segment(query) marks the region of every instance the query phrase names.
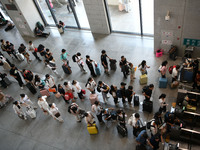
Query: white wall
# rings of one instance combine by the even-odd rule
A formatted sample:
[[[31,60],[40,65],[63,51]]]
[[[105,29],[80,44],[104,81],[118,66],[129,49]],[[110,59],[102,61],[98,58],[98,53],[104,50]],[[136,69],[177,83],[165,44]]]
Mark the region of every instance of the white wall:
[[[108,5],[118,5],[119,4],[119,0],[107,0]]]

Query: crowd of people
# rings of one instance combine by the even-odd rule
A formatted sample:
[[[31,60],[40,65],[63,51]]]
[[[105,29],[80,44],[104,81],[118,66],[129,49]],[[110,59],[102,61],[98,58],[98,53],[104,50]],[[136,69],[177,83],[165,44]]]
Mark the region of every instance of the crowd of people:
[[[57,98],[61,97],[68,106],[68,112],[76,117],[77,122],[80,122],[84,118],[87,125],[92,126],[95,122],[96,117],[100,124],[105,124],[108,128],[112,121],[116,121],[122,126],[126,127],[126,122],[124,118],[124,111],[120,109],[117,110],[113,108],[104,108],[97,99],[91,106],[91,110],[87,111],[83,109],[75,102],[78,98],[82,101],[84,101],[86,92],[77,80],[65,81],[61,84],[56,85],[53,75],[46,74],[44,78],[37,74],[34,74],[31,70],[25,69],[19,70],[16,65],[11,63],[4,53],[6,53],[13,59],[22,60],[26,58],[27,63],[30,64],[32,60],[30,58],[30,52],[34,55],[35,59],[42,62],[56,74],[59,78],[63,79],[56,70],[58,67],[51,51],[43,45],[41,44],[36,48],[31,40],[29,42],[27,47],[22,43],[17,51],[13,44],[8,41],[5,42],[2,38],[1,43],[0,63],[3,67],[5,71],[9,72],[10,76],[17,80],[22,90],[24,83],[33,94],[37,93],[37,88],[39,89],[40,93],[38,97],[38,105],[44,113],[45,115],[49,115],[60,122],[65,122],[58,108],[55,103],[49,103],[46,101],[49,95],[49,92],[53,93]],[[133,134],[136,138],[137,145],[142,147],[155,150],[159,148],[159,141],[163,142],[163,135],[170,132],[170,128],[174,125],[175,121],[174,114],[167,112],[166,94],[163,93],[157,98],[160,105],[159,110],[155,113],[154,117],[150,122],[149,130],[151,134],[150,137],[147,133],[146,125],[143,125],[139,113],[132,114],[128,120],[128,124],[133,127]],[[116,108],[121,100],[125,108],[126,108],[128,102],[129,107],[133,107],[133,101],[136,93],[130,84],[127,88],[125,82],[121,82],[119,87],[113,84],[109,85],[102,81],[96,82],[94,78],[97,76],[95,70],[97,66],[97,62],[91,59],[89,55],[86,55],[86,59],[85,63],[80,52],[78,52],[72,56],[73,62],[77,63],[80,68],[80,70],[86,74],[85,64],[87,65],[91,75],[88,79],[85,88],[92,94],[96,94],[98,92],[102,94],[103,102],[107,104],[109,97],[109,93],[113,98]],[[21,92],[20,96],[20,100],[13,102],[13,108],[15,113],[22,119],[26,120],[28,115],[32,118],[36,117],[35,110],[37,107],[25,93]],[[119,62],[119,66],[125,78],[130,74],[130,80],[134,82],[136,67],[131,62],[127,61],[125,57],[121,55],[121,59]],[[105,74],[109,76],[108,58],[110,61],[115,60],[108,56],[105,50],[102,50],[100,58]],[[60,55],[60,59],[63,63],[64,66],[67,66],[68,71],[71,70],[69,59],[69,55],[66,49],[62,49]],[[154,84],[150,84],[143,89],[144,101],[150,101],[154,87]],[[147,65],[144,59],[138,66],[138,68],[141,72],[142,75],[147,73],[147,69],[151,67]],[[159,69],[162,78],[166,78],[167,66],[168,62],[164,61]],[[172,69],[172,83],[178,80],[178,70],[181,66],[177,65]],[[0,77],[1,79],[1,85],[6,88],[7,83],[3,81],[7,74],[1,73]],[[2,107],[6,105],[5,96],[0,96],[2,97],[0,101]],[[165,116],[164,121],[161,116]],[[26,111],[23,111],[25,107]],[[26,83],[23,82],[24,79]]]

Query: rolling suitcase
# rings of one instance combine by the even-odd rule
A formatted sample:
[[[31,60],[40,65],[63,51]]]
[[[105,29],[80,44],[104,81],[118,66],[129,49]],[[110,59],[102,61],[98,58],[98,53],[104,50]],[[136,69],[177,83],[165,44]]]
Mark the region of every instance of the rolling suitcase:
[[[40,90],[40,94],[43,96],[45,96],[49,97],[50,95],[49,91],[45,89],[41,89],[43,90]]]
[[[96,75],[101,75],[101,73],[100,64],[98,63],[96,64],[95,65],[95,69]]]
[[[63,71],[67,74],[71,74],[72,73],[71,69],[72,68],[68,65],[63,64],[62,67]]]
[[[184,81],[189,82],[193,82],[193,71],[191,70],[185,70],[184,72],[183,79]]]
[[[30,83],[30,82],[26,84],[27,88],[29,89],[32,94],[36,94],[37,92],[35,87]]]
[[[116,62],[118,62],[114,59],[110,59],[109,62],[110,60],[110,69],[112,70],[116,70],[117,68]]]
[[[90,100],[92,106],[96,100],[97,102],[98,100],[98,95],[96,94],[90,94],[89,100]]]
[[[167,78],[161,78],[160,76],[159,81],[159,88],[166,88],[167,86]]]
[[[35,118],[36,118],[36,113],[34,109],[30,107],[27,107],[27,111],[26,112],[32,119]]]
[[[2,80],[6,83],[7,86],[13,83],[6,77]]]
[[[147,112],[151,113],[153,108],[153,102],[151,101],[145,101],[144,99],[143,106],[143,111],[147,111]]]
[[[134,106],[139,106],[139,96],[134,96]]]
[[[118,124],[117,126],[117,130],[119,134],[120,134],[124,137],[127,136],[127,128],[122,126],[123,125]]]
[[[98,133],[98,129],[96,125],[97,124],[93,124],[92,126],[87,125],[87,129],[90,135],[91,134],[97,134]]]
[[[140,84],[146,84],[148,80],[148,79],[146,74],[142,75],[140,77]]]
[[[18,60],[23,61],[24,61],[24,55],[17,52],[16,55],[18,59]]]

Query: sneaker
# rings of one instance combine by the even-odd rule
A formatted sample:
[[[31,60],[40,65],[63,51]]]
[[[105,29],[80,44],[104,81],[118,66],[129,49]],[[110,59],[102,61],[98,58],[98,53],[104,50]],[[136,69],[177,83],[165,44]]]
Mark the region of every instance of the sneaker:
[[[23,87],[20,88],[23,89]]]

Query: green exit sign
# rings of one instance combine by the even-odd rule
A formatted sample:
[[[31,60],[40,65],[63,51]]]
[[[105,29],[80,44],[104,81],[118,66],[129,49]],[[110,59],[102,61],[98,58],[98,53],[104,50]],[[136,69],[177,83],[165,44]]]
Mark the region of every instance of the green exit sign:
[[[184,38],[183,45],[192,46],[200,47],[200,40],[198,39],[192,39]]]

